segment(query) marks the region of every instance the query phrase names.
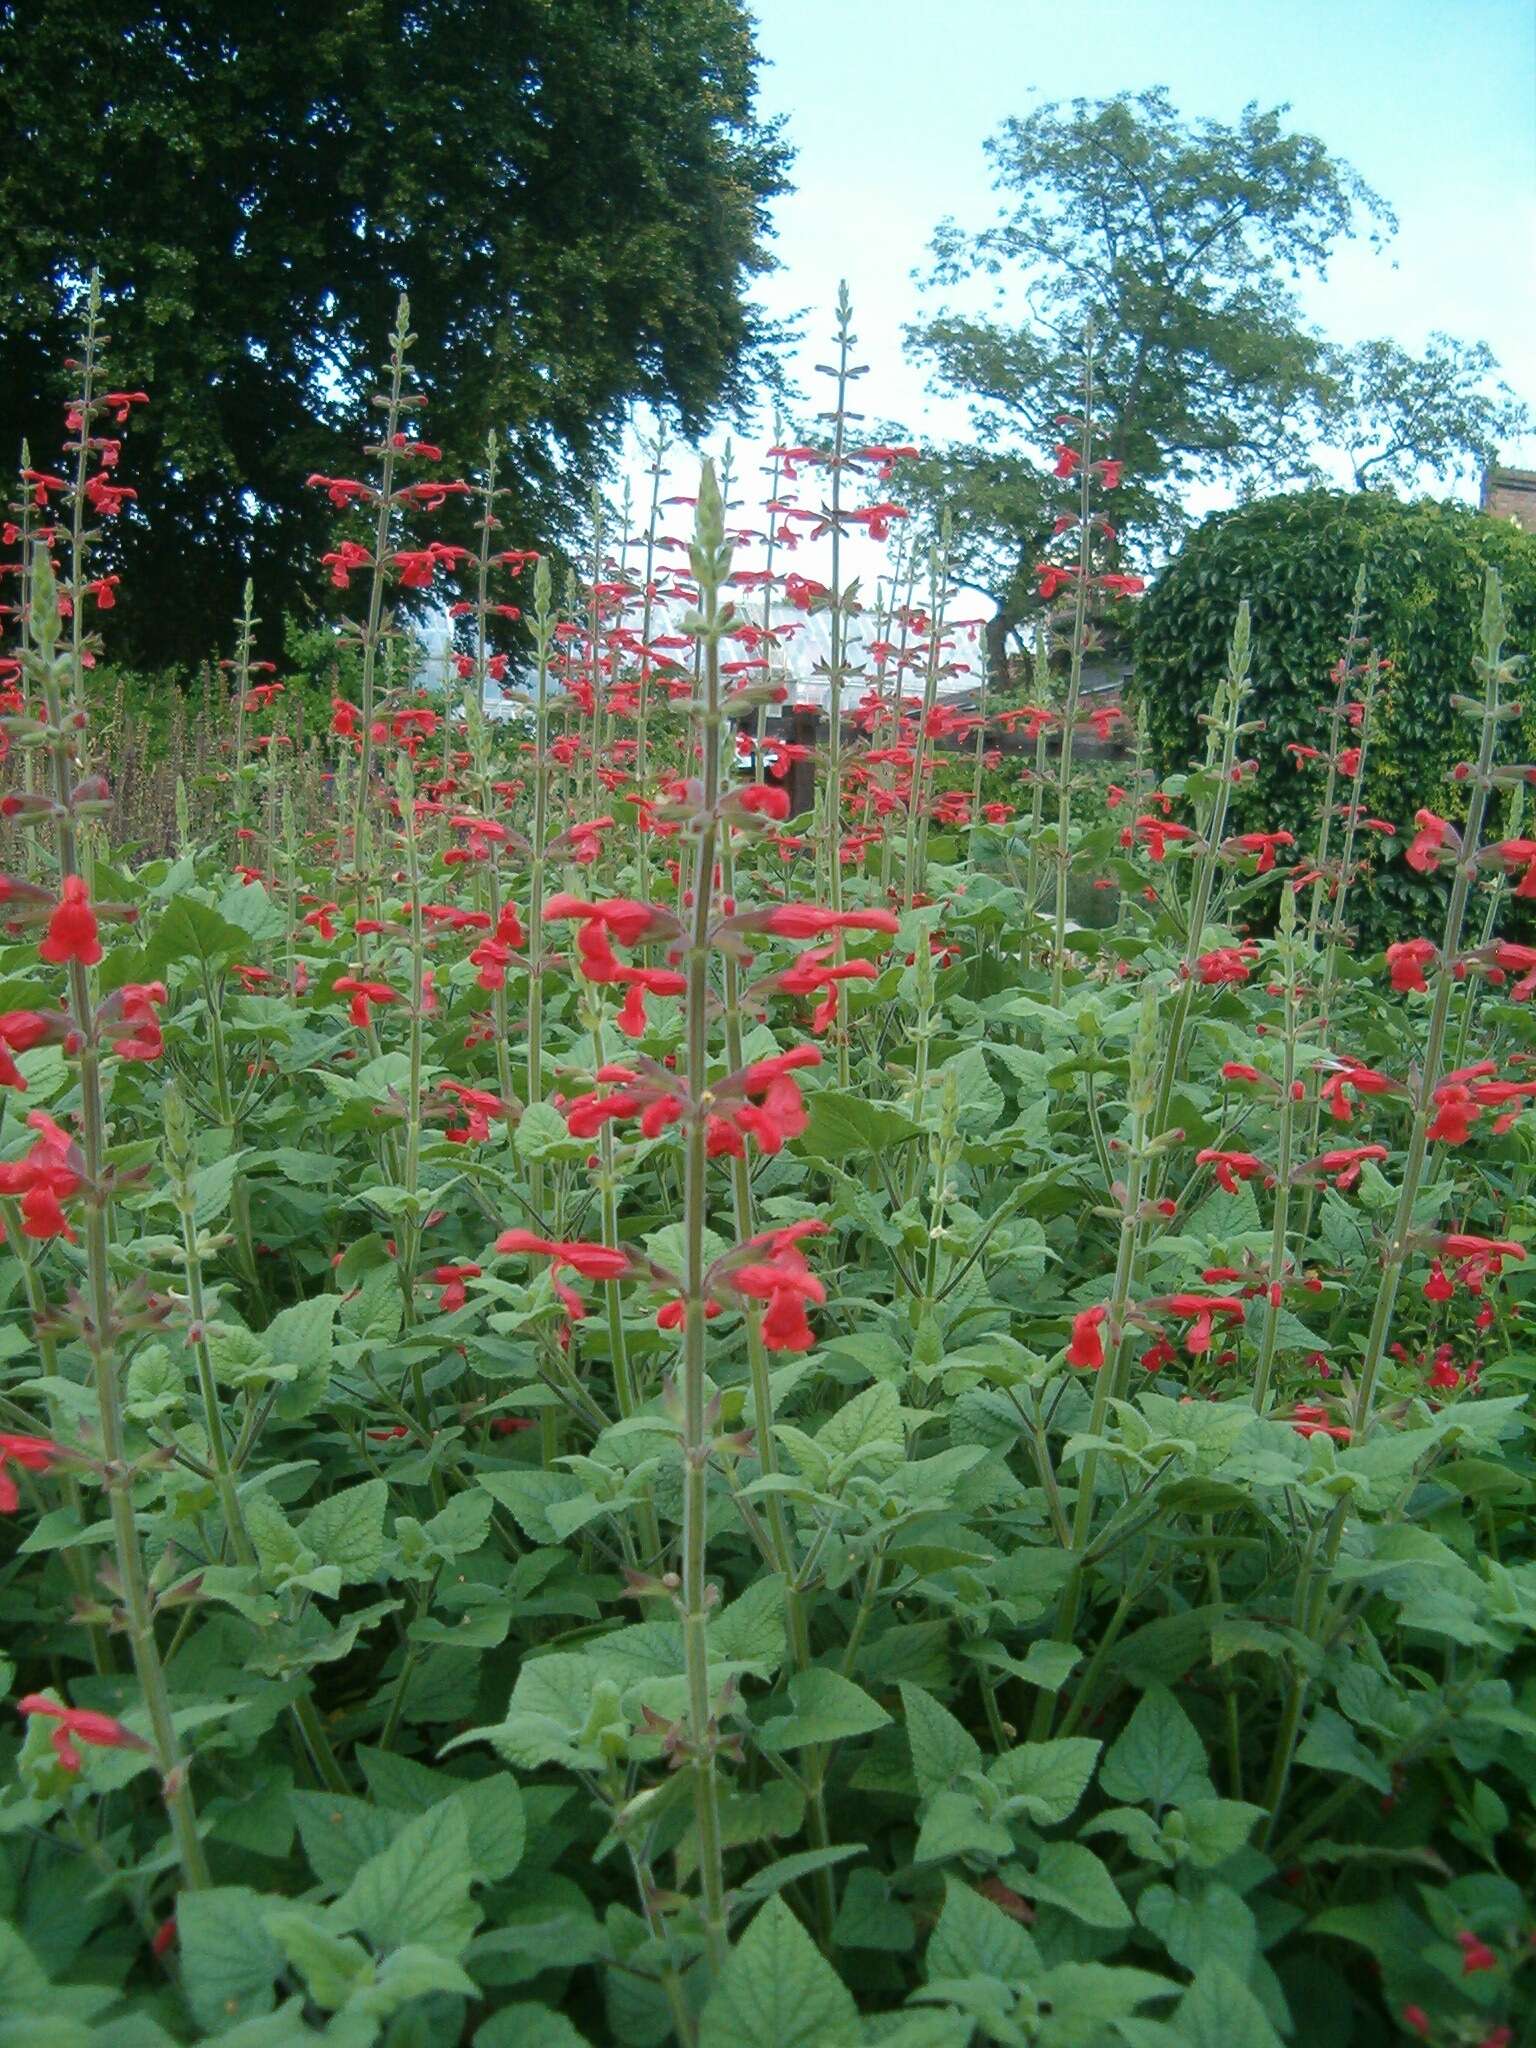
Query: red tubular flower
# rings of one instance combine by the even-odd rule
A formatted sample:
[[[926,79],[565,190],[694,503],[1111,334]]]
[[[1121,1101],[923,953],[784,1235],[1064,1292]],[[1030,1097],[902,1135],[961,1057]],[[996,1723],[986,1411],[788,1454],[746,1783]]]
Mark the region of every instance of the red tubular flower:
[[[647,940],[669,940],[682,936],[683,928],[676,916],[658,906],[628,898],[616,898],[590,902],[560,891],[547,901],[542,914],[545,921],[579,920],[584,923],[596,923],[606,928],[615,942],[626,947],[633,947]]]
[[[796,964],[771,978],[774,985],[785,993],[803,995],[826,990],[825,1000],[816,1008],[811,1020],[811,1029],[819,1035],[835,1021],[837,1013],[837,987],[841,982],[852,980],[872,981],[878,978],[878,971],[871,961],[856,960],[838,964],[831,962],[831,947],[810,948]]]
[[[505,986],[507,966],[511,957],[511,948],[499,939],[489,937],[482,940],[469,954],[469,962],[478,969],[477,984],[484,990],[491,991]]]
[[[1134,831],[1147,847],[1151,861],[1161,864],[1166,858],[1166,849],[1169,842],[1183,842],[1195,838],[1192,828],[1170,822],[1166,819],[1146,814],[1135,821]]]
[[[1052,477],[1057,480],[1069,480],[1080,465],[1081,456],[1079,451],[1065,444],[1057,444],[1054,451],[1055,457],[1055,465],[1051,473]]]
[[[1292,1412],[1292,1426],[1296,1433],[1309,1437],[1315,1434],[1325,1434],[1340,1442],[1348,1443],[1353,1433],[1347,1426],[1332,1424],[1328,1421],[1328,1411],[1321,1404],[1307,1404],[1297,1403]]]
[[[1276,852],[1278,848],[1295,846],[1293,834],[1283,831],[1269,833],[1255,831],[1236,835],[1227,841],[1225,851],[1257,856],[1256,874],[1264,874],[1273,870],[1276,864]]]
[[[350,995],[352,999],[349,1010],[350,1020],[358,1029],[365,1029],[369,1026],[372,1005],[388,1005],[402,1000],[401,993],[389,984],[343,975],[332,984],[333,993]]]
[[[1455,1292],[1454,1282],[1446,1272],[1442,1260],[1437,1258],[1432,1263],[1431,1272],[1423,1287],[1424,1298],[1432,1303],[1442,1304],[1453,1299]]]
[[[89,966],[98,963],[102,957],[96,916],[90,904],[84,879],[75,873],[64,877],[61,899],[50,917],[46,935],[38,946],[39,958],[51,964],[78,963]]]
[[[1056,597],[1060,590],[1071,583],[1077,575],[1077,570],[1046,562],[1035,564],[1034,573],[1038,580],[1038,594],[1043,601],[1050,602]]]
[[[1332,1184],[1341,1192],[1349,1192],[1359,1181],[1364,1163],[1385,1160],[1389,1155],[1387,1147],[1377,1144],[1366,1145],[1331,1149],[1323,1153],[1315,1163],[1315,1169],[1323,1178],[1332,1178]]]
[[[515,1228],[501,1233],[495,1241],[495,1249],[502,1253],[520,1253],[550,1257],[558,1265],[568,1265],[584,1277],[607,1280],[622,1277],[632,1269],[629,1254],[598,1243],[576,1240],[549,1240],[525,1229]]]
[[[1106,1305],[1097,1305],[1074,1315],[1071,1338],[1065,1354],[1067,1364],[1079,1369],[1099,1370],[1105,1362],[1102,1327],[1108,1312]]]
[[[1264,1171],[1263,1162],[1250,1153],[1208,1148],[1197,1153],[1196,1165],[1212,1165],[1215,1169],[1215,1179],[1227,1193],[1236,1194],[1240,1183],[1253,1178]]]
[[[767,1256],[727,1271],[723,1283],[737,1293],[766,1302],[760,1328],[766,1350],[799,1352],[811,1349],[816,1341],[806,1316],[806,1304],[826,1301],[825,1285],[812,1273],[798,1247],[798,1237],[824,1232],[826,1226],[814,1220],[749,1240],[748,1251],[765,1245]]]
[[[1458,1932],[1455,1939],[1462,1952],[1462,1972],[1464,1976],[1495,1970],[1499,1966],[1496,1952],[1471,1931],[1465,1929]]]
[[[1201,955],[1196,962],[1196,975],[1202,985],[1211,986],[1246,982],[1250,977],[1251,965],[1260,955],[1256,944],[1246,941],[1236,947],[1217,947]]]
[[[764,913],[757,913],[738,921],[743,926],[776,936],[801,939],[823,936],[834,931],[864,931],[893,934],[899,931],[900,920],[893,912],[875,909],[837,912],[823,907],[797,904],[784,904]]]
[[[1421,937],[1391,944],[1385,949],[1393,991],[1428,993],[1423,969],[1438,958],[1438,950],[1430,939]]]
[[[14,1480],[4,1467],[13,1464],[24,1470],[40,1473],[50,1470],[64,1455],[61,1447],[48,1438],[0,1432],[0,1513],[14,1513],[19,1505],[19,1493]]]
[[[20,1195],[24,1235],[39,1241],[62,1235],[72,1243],[76,1239],[60,1204],[83,1187],[83,1161],[71,1138],[44,1111],[32,1111],[26,1121],[40,1136],[22,1159],[0,1164],[0,1194]]]
[[[1403,855],[1408,865],[1420,873],[1432,873],[1437,870],[1441,854],[1448,849],[1459,850],[1461,843],[1459,835],[1449,821],[1422,807],[1414,816],[1418,831]]]
[[[167,1001],[167,991],[163,982],[148,984],[126,984],[109,995],[97,1009],[97,1028],[120,1058],[133,1062],[158,1060],[164,1049],[164,1041],[156,1009]]]
[[[1361,1063],[1346,1057],[1338,1067],[1327,1074],[1320,1085],[1320,1099],[1327,1104],[1334,1120],[1346,1123],[1352,1121],[1354,1097],[1402,1092],[1400,1084]]]
[[[56,1720],[60,1725],[52,1731],[51,1742],[60,1762],[67,1771],[76,1772],[81,1768],[82,1759],[75,1744],[146,1751],[151,1746],[113,1717],[89,1709],[72,1709],[41,1694],[29,1694],[17,1701],[18,1711],[25,1716],[39,1715]]]
[[[1191,1357],[1200,1356],[1210,1349],[1214,1321],[1219,1316],[1228,1324],[1245,1322],[1246,1312],[1244,1302],[1233,1296],[1203,1296],[1185,1293],[1164,1298],[1157,1305],[1176,1317],[1191,1324],[1185,1335],[1185,1348]]]
[[[469,1279],[480,1277],[483,1270],[477,1263],[437,1265],[432,1272],[432,1281],[440,1286],[438,1308],[441,1313],[451,1313],[464,1307],[467,1299],[466,1284]]]

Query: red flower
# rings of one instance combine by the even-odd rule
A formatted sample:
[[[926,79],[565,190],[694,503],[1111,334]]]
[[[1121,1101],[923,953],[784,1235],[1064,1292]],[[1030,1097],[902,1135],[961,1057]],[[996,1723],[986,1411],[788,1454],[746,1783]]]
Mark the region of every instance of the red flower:
[[[440,1313],[451,1313],[463,1307],[467,1300],[466,1284],[469,1279],[481,1276],[483,1270],[479,1265],[468,1263],[458,1265],[448,1264],[436,1266],[432,1272],[432,1280],[441,1287],[438,1305]]]
[[[1230,1296],[1203,1296],[1187,1293],[1166,1297],[1157,1305],[1176,1317],[1191,1323],[1185,1337],[1185,1348],[1191,1357],[1200,1356],[1210,1349],[1214,1320],[1219,1316],[1228,1323],[1244,1323],[1246,1314],[1245,1307],[1240,1299]]]
[[[342,540],[335,551],[322,555],[322,562],[330,571],[330,581],[333,587],[344,590],[350,588],[350,576],[354,571],[372,565],[372,557],[368,549],[355,541]]]
[[[332,984],[333,993],[349,994],[352,999],[349,1010],[350,1020],[358,1029],[367,1029],[370,1021],[372,1005],[388,1005],[402,1000],[401,993],[388,984],[344,975]]]
[[[1385,1160],[1389,1155],[1387,1147],[1377,1144],[1332,1149],[1322,1154],[1315,1164],[1315,1169],[1325,1178],[1332,1178],[1334,1186],[1342,1192],[1348,1192],[1359,1181],[1364,1162]]]
[[[603,926],[618,944],[631,948],[648,939],[673,939],[682,935],[683,928],[675,916],[655,905],[628,898],[616,898],[590,902],[560,891],[548,900],[542,912],[545,921],[578,920]]]
[[[767,1302],[760,1326],[764,1347],[772,1351],[805,1351],[813,1347],[815,1339],[806,1315],[807,1303],[822,1303],[826,1297],[824,1284],[810,1270],[797,1245],[800,1237],[825,1233],[826,1225],[814,1219],[751,1238],[743,1249],[750,1252],[766,1246],[766,1256],[751,1263],[736,1266],[723,1274],[724,1283],[737,1293]]]
[[[1296,1433],[1309,1437],[1315,1434],[1325,1434],[1340,1442],[1349,1442],[1352,1432],[1347,1426],[1330,1424],[1327,1418],[1328,1411],[1319,1404],[1298,1404],[1292,1410],[1292,1426]]]
[[[163,982],[148,984],[125,984],[106,998],[97,1010],[97,1026],[119,1057],[132,1062],[152,1061],[160,1057],[164,1049],[164,1041],[156,1009],[167,1001],[167,991]]]
[[[1294,837],[1289,832],[1281,831],[1268,833],[1255,831],[1236,835],[1226,842],[1226,850],[1258,856],[1257,874],[1264,874],[1273,870],[1276,864],[1276,848],[1294,846]]]
[[[38,946],[39,958],[51,964],[74,962],[89,966],[102,959],[96,916],[89,902],[84,879],[75,873],[64,877],[61,899],[51,915],[46,935]]]
[[[1098,1305],[1075,1314],[1072,1325],[1072,1335],[1065,1354],[1067,1363],[1077,1369],[1098,1370],[1103,1366],[1105,1357],[1101,1327],[1108,1313],[1107,1306]]]
[[[5,1468],[10,1463],[24,1470],[41,1473],[49,1470],[64,1454],[60,1447],[50,1439],[35,1436],[0,1433],[0,1513],[14,1513],[19,1505],[19,1494],[15,1482]]]
[[[495,1249],[502,1253],[519,1253],[549,1257],[556,1266],[567,1266],[587,1278],[607,1280],[625,1277],[632,1269],[629,1254],[599,1243],[576,1240],[548,1240],[525,1229],[515,1228],[501,1233],[495,1241]]]
[[[585,1318],[586,1308],[581,1296],[561,1282],[558,1274],[567,1267],[586,1278],[602,1280],[615,1280],[629,1275],[634,1269],[628,1254],[598,1243],[576,1240],[548,1240],[525,1229],[512,1229],[502,1233],[495,1241],[495,1249],[502,1253],[519,1253],[550,1258],[552,1285],[572,1322]]]
[[[1367,1066],[1346,1057],[1337,1068],[1326,1075],[1320,1086],[1320,1099],[1327,1104],[1334,1119],[1346,1123],[1353,1120],[1353,1096],[1403,1092],[1399,1084]]]
[[[836,930],[898,933],[900,920],[893,912],[875,909],[836,912],[822,907],[786,903],[763,913],[755,913],[736,921],[738,925],[783,937],[796,938],[819,937]]]
[[[1263,1171],[1263,1163],[1256,1156],[1245,1152],[1214,1149],[1204,1149],[1197,1153],[1196,1165],[1214,1165],[1216,1182],[1228,1193],[1236,1194],[1240,1183],[1253,1178]]]
[[[1051,473],[1054,479],[1066,480],[1071,478],[1081,463],[1081,456],[1079,451],[1064,444],[1057,444],[1054,451],[1056,459],[1054,468]]]
[[[1423,969],[1438,957],[1438,951],[1433,942],[1421,937],[1389,944],[1385,952],[1394,991],[1428,993]]]
[[[1461,843],[1459,835],[1448,821],[1429,810],[1421,808],[1415,815],[1415,823],[1418,829],[1404,856],[1408,865],[1421,873],[1432,873],[1437,870],[1441,853],[1448,848],[1459,850]]]
[[[88,1746],[119,1748],[147,1751],[150,1745],[113,1717],[91,1710],[70,1708],[41,1694],[29,1694],[18,1701],[18,1711],[28,1717],[35,1714],[55,1719],[60,1725],[52,1732],[51,1742],[60,1762],[68,1772],[80,1770],[82,1759],[75,1745],[77,1741]]]
[[[0,1194],[20,1195],[24,1234],[30,1239],[45,1240],[59,1235],[76,1241],[60,1203],[79,1191],[83,1184],[83,1161],[69,1136],[43,1111],[32,1111],[27,1118],[28,1125],[39,1132],[39,1138],[22,1159],[0,1164]]]
[[[1462,1972],[1463,1976],[1495,1970],[1498,1966],[1498,1958],[1495,1952],[1472,1931],[1464,1929],[1458,1932],[1455,1939],[1462,1952]]]
[[[1238,946],[1215,948],[1200,956],[1196,963],[1197,976],[1202,985],[1210,986],[1245,982],[1249,979],[1251,963],[1259,957],[1259,948],[1252,942],[1244,942]]]
[[[1038,579],[1038,594],[1043,601],[1051,602],[1062,588],[1072,582],[1078,574],[1078,570],[1046,562],[1035,565],[1034,573]]]
[[[1136,819],[1134,830],[1146,845],[1152,862],[1159,863],[1165,861],[1167,843],[1187,841],[1195,837],[1193,829],[1150,815]]]

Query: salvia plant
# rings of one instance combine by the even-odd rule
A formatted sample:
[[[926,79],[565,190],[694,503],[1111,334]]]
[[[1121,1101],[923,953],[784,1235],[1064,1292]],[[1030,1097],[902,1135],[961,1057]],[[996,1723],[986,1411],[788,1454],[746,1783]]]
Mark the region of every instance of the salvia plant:
[[[1536,1676],[1528,1261],[1536,1139],[1536,949],[1516,934],[1536,879],[1515,730],[1521,682],[1492,580],[1460,719],[1462,814],[1367,817],[1362,790],[1391,673],[1373,651],[1363,582],[1300,743],[1251,717],[1252,627],[1240,610],[1189,770],[1157,779],[1126,706],[1089,693],[1094,636],[1137,592],[1107,512],[1122,464],[1097,427],[1092,335],[1050,461],[1062,498],[1033,658],[989,674],[943,526],[919,532],[898,499],[907,446],[862,439],[852,307],[839,301],[822,410],[804,438],[696,470],[661,429],[636,495],[592,508],[583,560],[563,566],[504,532],[505,453],[447,481],[424,419],[402,301],[358,476],[312,478],[337,515],[319,575],[348,595],[327,731],[260,659],[261,591],[249,589],[145,859],[103,764],[125,756],[92,678],[108,640],[126,433],[147,394],[115,384],[94,286],[56,469],[25,453],[7,522],[0,1066],[0,1499],[5,1543],[0,2048],[161,2048],[161,2044],[701,2048],[1269,2048],[1289,2040],[1513,2048],[1536,2023]],[[1394,858],[1440,889],[1441,922],[1363,952],[1350,913],[1365,862]],[[1234,830],[1234,794],[1276,759],[1295,775],[1296,831]],[[444,679],[424,689],[408,608],[430,598],[454,623]],[[850,573],[888,539],[887,575]]]

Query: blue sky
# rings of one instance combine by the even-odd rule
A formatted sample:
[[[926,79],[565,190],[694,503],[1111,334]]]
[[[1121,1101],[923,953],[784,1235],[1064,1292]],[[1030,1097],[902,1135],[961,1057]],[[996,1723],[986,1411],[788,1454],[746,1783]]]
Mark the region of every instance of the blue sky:
[[[800,369],[822,358],[839,277],[849,279],[868,377],[860,395],[871,414],[902,418],[917,438],[959,424],[926,397],[921,369],[903,359],[901,328],[923,305],[911,275],[940,216],[979,228],[995,210],[981,144],[1004,117],[1047,101],[1165,85],[1183,114],[1231,120],[1247,100],[1292,104],[1291,121],[1349,160],[1397,212],[1401,230],[1383,255],[1363,242],[1342,247],[1327,281],[1306,291],[1307,314],[1339,342],[1384,335],[1415,348],[1436,328],[1490,343],[1515,391],[1536,406],[1536,7],[1531,0],[951,0],[757,0],[763,111],[784,115],[797,154],[795,188],[775,209],[782,270],[765,284],[763,299],[778,315],[812,307]],[[1508,453],[1536,462],[1536,441]]]

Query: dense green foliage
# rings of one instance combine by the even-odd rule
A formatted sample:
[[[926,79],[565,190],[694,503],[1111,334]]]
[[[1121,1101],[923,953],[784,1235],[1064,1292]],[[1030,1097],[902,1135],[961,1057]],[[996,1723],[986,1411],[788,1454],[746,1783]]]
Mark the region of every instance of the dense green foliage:
[[[1528,640],[1536,630],[1536,538],[1456,503],[1403,502],[1385,493],[1312,491],[1271,497],[1207,518],[1165,569],[1136,610],[1136,692],[1147,736],[1164,770],[1182,765],[1201,744],[1199,720],[1223,661],[1234,608],[1246,599],[1255,629],[1251,715],[1265,723],[1248,744],[1259,771],[1234,796],[1234,815],[1245,829],[1289,829],[1305,845],[1314,831],[1318,783],[1284,751],[1288,743],[1324,747],[1333,694],[1328,681],[1349,627],[1357,578],[1365,573],[1364,633],[1376,654],[1392,665],[1383,676],[1363,793],[1367,813],[1402,822],[1420,803],[1455,816],[1465,800],[1449,779],[1465,743],[1449,699],[1464,686],[1475,647],[1485,570],[1500,570],[1514,632]],[[1374,929],[1420,921],[1444,887],[1411,874],[1389,846],[1372,886]],[[1536,714],[1530,713],[1505,736],[1504,759],[1530,758]]]
[[[749,20],[736,0],[382,0],[320,10],[297,1],[163,0],[0,0],[0,453],[9,469],[24,435],[38,454],[54,445],[59,361],[68,353],[83,274],[100,267],[119,376],[154,389],[155,405],[136,435],[140,514],[121,523],[125,591],[116,651],[143,667],[193,663],[225,647],[245,576],[257,578],[273,654],[282,613],[331,596],[314,566],[330,508],[303,484],[307,472],[347,472],[367,410],[369,340],[384,333],[400,289],[416,301],[417,361],[435,400],[434,432],[450,465],[474,461],[494,425],[513,455],[518,533],[556,537],[585,494],[570,483],[610,449],[626,407],[642,398],[695,423],[747,391],[770,339],[747,294],[766,265],[766,201],[782,187],[787,153],[753,114],[756,60]]]

